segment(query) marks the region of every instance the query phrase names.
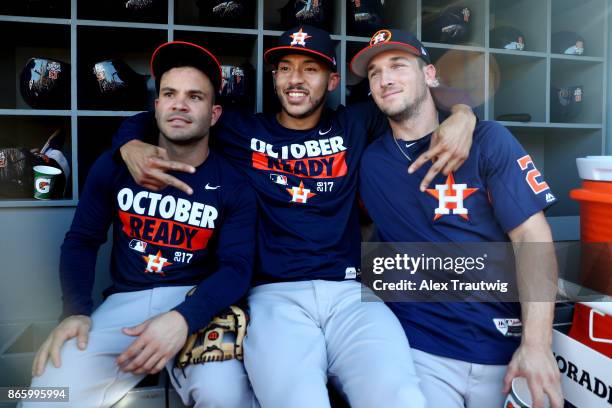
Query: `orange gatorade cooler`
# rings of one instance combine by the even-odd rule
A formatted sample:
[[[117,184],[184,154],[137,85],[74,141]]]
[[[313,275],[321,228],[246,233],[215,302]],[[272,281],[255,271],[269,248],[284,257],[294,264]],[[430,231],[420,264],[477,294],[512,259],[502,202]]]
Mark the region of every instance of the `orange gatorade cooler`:
[[[580,202],[580,223],[582,248],[581,255],[581,285],[607,295],[612,295],[612,156],[588,156],[584,158],[577,158],[578,172],[583,181],[581,189],[575,189],[570,192],[570,197]]]
[[[612,359],[612,298],[606,301],[600,302],[594,302],[576,303],[575,306],[573,320],[569,336],[595,350]]]

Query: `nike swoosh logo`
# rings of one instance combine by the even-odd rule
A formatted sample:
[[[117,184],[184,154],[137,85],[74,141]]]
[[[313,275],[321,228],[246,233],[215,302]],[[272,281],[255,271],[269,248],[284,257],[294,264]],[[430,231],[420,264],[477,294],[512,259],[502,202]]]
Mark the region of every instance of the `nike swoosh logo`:
[[[330,127],[327,131],[323,132],[320,129],[319,131],[319,135],[323,136],[324,135],[328,133],[332,130],[332,127]]]
[[[413,142],[409,144],[406,144],[406,148],[409,148],[418,142]]]
[[[208,183],[205,185],[205,189],[208,190],[215,190],[221,187],[219,186],[211,186]]]

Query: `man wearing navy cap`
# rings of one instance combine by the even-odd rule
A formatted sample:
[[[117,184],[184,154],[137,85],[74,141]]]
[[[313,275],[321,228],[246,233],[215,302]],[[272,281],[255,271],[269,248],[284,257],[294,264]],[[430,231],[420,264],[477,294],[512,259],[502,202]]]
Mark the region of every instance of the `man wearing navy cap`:
[[[334,44],[327,32],[304,24],[280,35],[278,45],[265,52],[265,60],[274,66],[273,77],[281,110],[274,114],[253,114],[225,109],[214,135],[220,149],[230,161],[240,167],[257,192],[260,207],[254,285],[249,297],[251,320],[245,342],[245,365],[257,397],[264,407],[328,407],[330,403],[326,386],[329,377],[354,407],[420,407],[424,404],[404,333],[393,313],[382,303],[363,303],[358,279],[360,262],[360,233],[356,200],[358,163],[365,146],[387,123],[373,103],[332,110],[325,107],[326,98],[339,84]],[[180,185],[161,172],[167,168],[186,168],[179,163],[152,160],[154,167],[146,166],[145,160],[159,152],[132,139],[144,134],[154,123],[146,113],[125,121],[114,142],[116,147],[129,143],[121,148],[121,154],[138,181],[160,186],[171,183],[188,189],[201,187]],[[445,168],[454,169],[466,154],[474,121],[473,113],[460,109],[440,130],[442,142],[424,154],[420,160],[438,159],[426,179]]]
[[[404,168],[430,146],[432,132],[438,127],[439,116],[429,88],[436,86],[436,71],[425,48],[412,34],[399,30],[381,30],[371,37],[370,44],[355,55],[350,67],[354,74],[368,78],[373,99],[388,118],[390,129],[365,150],[360,166],[360,193],[383,242],[479,242],[550,243],[553,239],[542,211],[557,200],[529,157],[508,130],[494,122],[482,121],[477,124],[469,157],[461,167],[445,176],[437,176],[431,189],[419,191],[420,178],[430,164],[413,174],[405,173]],[[537,251],[538,264],[526,274],[518,273],[527,282],[548,280],[549,293],[538,300],[550,299],[550,301],[511,303],[443,302],[398,302],[389,304],[401,322],[411,345],[416,368],[429,406],[450,408],[471,407],[501,407],[513,377],[526,377],[536,407],[542,408],[545,393],[555,408],[563,407],[559,372],[551,351],[552,325],[556,279],[554,252]],[[531,244],[540,249],[550,249],[550,245]]]
[[[62,246],[60,272],[64,304],[63,319],[40,348],[34,361],[32,387],[69,387],[69,402],[45,403],[45,406],[78,407],[110,407],[118,401],[146,375],[157,373],[165,367],[170,371],[173,384],[184,403],[202,407],[243,407],[257,406],[241,361],[232,360],[185,366],[184,370],[173,369],[175,355],[183,347],[187,336],[207,326],[214,316],[243,297],[250,286],[255,241],[256,205],[254,193],[240,173],[208,147],[209,131],[221,115],[221,107],[215,104],[215,94],[220,84],[221,72],[218,60],[207,50],[197,45],[183,42],[170,42],[160,46],[151,57],[151,71],[159,94],[155,102],[155,114],[158,130],[147,135],[168,152],[169,157],[195,166],[193,174],[176,174],[182,181],[200,187],[192,196],[170,186],[156,193],[140,186],[133,180],[124,164],[113,159],[112,151],[103,153],[90,170],[70,229]],[[93,312],[92,292],[98,248],[105,242],[110,225],[114,227],[111,264],[112,286],[105,291],[105,301]]]

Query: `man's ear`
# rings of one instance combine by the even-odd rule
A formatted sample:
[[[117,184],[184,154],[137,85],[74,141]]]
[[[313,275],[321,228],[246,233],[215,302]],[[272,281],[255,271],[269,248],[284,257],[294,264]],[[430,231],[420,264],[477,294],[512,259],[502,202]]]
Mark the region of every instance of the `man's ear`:
[[[439,86],[439,81],[437,77],[437,72],[435,66],[432,64],[430,64],[423,67],[423,73],[425,77],[426,85],[427,83],[428,87],[434,88]]]
[[[328,80],[328,85],[327,89],[330,93],[336,89],[340,82],[340,74],[336,72],[332,72]]]
[[[222,113],[222,106],[220,105],[213,105],[212,108],[211,122],[210,127],[214,126],[219,119]]]
[[[155,118],[158,119],[158,106],[160,102],[159,98],[156,98],[154,102],[154,110]]]

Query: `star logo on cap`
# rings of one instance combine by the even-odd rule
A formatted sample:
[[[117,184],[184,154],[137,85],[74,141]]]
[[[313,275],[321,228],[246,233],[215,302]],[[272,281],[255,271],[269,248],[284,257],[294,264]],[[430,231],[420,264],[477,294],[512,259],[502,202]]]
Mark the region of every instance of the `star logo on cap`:
[[[297,45],[306,46],[306,44],[305,40],[312,37],[313,36],[307,35],[309,34],[305,32],[304,33],[302,27],[298,32],[294,32],[290,37],[292,38],[292,42],[289,44],[292,46]]]
[[[388,42],[391,38],[391,32],[388,30],[380,30],[374,34],[371,38],[370,45],[375,45],[382,42]]]

